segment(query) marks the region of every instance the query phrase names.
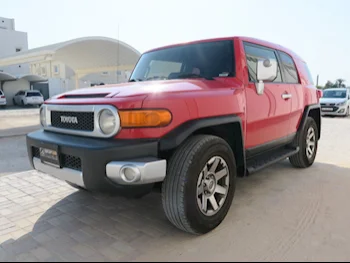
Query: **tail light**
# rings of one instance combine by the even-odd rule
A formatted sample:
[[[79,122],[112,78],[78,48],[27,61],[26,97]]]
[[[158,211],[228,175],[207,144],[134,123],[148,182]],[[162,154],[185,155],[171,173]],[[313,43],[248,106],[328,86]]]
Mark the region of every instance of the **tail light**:
[[[4,99],[6,97],[4,96],[0,96],[0,98]]]

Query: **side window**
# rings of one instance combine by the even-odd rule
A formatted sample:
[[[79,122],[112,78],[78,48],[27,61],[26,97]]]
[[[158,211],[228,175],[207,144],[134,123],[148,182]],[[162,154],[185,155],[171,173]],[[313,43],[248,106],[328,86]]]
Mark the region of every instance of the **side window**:
[[[288,83],[295,84],[299,83],[299,79],[298,75],[293,59],[287,54],[281,51],[278,51],[281,58],[283,69],[284,67],[285,75],[285,82]]]
[[[258,82],[257,77],[257,63],[259,59],[274,59],[278,61],[274,50],[262,47],[261,48],[254,45],[246,44],[244,44],[247,61],[248,68],[249,72],[249,81],[254,82]],[[277,83],[281,83],[282,81],[280,66],[278,66],[278,73],[276,79],[272,82]]]
[[[307,74],[308,83],[314,85],[314,82],[310,71],[308,66],[304,61],[304,68]]]

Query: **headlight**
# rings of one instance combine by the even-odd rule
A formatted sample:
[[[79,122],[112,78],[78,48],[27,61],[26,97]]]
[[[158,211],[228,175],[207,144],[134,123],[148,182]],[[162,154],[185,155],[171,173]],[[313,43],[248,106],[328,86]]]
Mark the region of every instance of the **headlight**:
[[[47,126],[46,125],[46,110],[45,106],[42,106],[40,109],[40,122],[43,127]]]
[[[115,130],[117,125],[117,121],[115,116],[114,115],[111,110],[105,109],[100,114],[99,121],[99,125],[102,132],[107,135],[112,134]]]
[[[346,103],[346,101],[340,103],[338,103],[337,106],[344,106]]]

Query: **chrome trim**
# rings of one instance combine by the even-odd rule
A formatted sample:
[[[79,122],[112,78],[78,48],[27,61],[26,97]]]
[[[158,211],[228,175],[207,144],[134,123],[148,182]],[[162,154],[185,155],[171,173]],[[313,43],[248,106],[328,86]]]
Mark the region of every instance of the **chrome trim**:
[[[43,172],[60,180],[67,181],[78,186],[85,188],[85,186],[82,172],[76,171],[71,169],[65,168],[60,169],[46,164],[43,164],[39,158],[34,157],[33,160],[34,168],[39,171]]]
[[[166,160],[155,160],[148,162],[130,162],[126,161],[118,162],[111,162],[107,164],[106,169],[106,173],[108,178],[114,182],[121,185],[138,185],[155,183],[164,181],[166,174],[167,164]],[[140,176],[139,176],[134,180],[130,181],[126,180],[125,176],[122,171],[128,167],[135,171],[136,169],[140,172]]]
[[[46,113],[46,122],[44,126],[43,125],[44,130],[57,132],[65,134],[84,136],[90,137],[105,138],[109,138],[115,136],[119,132],[121,127],[119,114],[117,108],[110,105],[54,105],[46,104],[42,106]],[[82,131],[65,129],[53,127],[51,121],[51,111],[76,112],[94,112],[94,131],[90,132],[91,131]],[[99,123],[100,113],[106,109],[110,110],[116,119],[116,126],[114,130],[111,134],[104,134],[101,129]]]

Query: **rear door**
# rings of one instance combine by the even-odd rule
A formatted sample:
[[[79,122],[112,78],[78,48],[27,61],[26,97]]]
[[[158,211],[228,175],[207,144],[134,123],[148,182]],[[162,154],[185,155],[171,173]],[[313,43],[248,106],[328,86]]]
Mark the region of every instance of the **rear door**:
[[[258,59],[274,59],[278,61],[276,50],[263,46],[244,42],[244,46],[249,74],[249,81],[246,90],[246,103],[247,107],[246,112],[247,117],[246,142],[246,148],[251,149],[252,154],[260,149],[266,149],[280,143],[290,134],[290,124],[291,100],[287,98],[290,93],[290,86],[283,83],[280,64],[278,68],[278,74],[275,80],[271,82],[265,82],[265,89],[263,95],[258,95],[256,91],[257,75],[257,65]]]
[[[278,50],[278,54],[280,58],[281,63],[281,67],[283,71],[283,78],[285,83],[289,84],[290,87],[291,101],[290,128],[289,129],[291,133],[296,133],[298,129],[299,124],[302,115],[304,111],[304,98],[303,87],[300,80],[296,66],[295,62],[291,56],[284,52]],[[304,62],[304,71],[308,73],[308,81],[310,86],[314,85],[312,80],[311,75],[306,64]]]

